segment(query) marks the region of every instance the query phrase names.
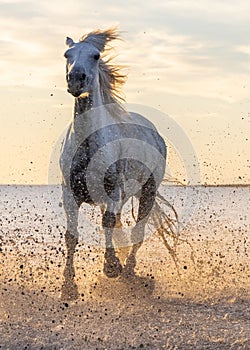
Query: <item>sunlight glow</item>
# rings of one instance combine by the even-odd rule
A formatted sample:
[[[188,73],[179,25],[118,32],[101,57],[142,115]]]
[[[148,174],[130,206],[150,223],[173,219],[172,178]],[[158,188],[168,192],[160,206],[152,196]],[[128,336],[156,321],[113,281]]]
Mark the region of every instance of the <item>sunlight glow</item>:
[[[84,4],[79,0],[73,0],[68,4],[61,4],[60,0],[37,2],[30,0],[7,0],[0,3],[0,32],[1,52],[0,69],[1,77],[0,84],[1,94],[0,117],[4,135],[1,141],[1,160],[4,165],[1,171],[0,183],[43,183],[47,181],[47,164],[52,146],[72,116],[73,99],[67,92],[65,80],[65,61],[63,56],[66,36],[72,37],[76,40],[90,30],[107,28],[119,24],[124,41],[115,41],[115,63],[127,65],[128,69],[128,79],[124,89],[127,102],[148,105],[161,110],[177,120],[189,136],[196,148],[204,175],[204,181],[208,183],[249,183],[249,156],[246,151],[249,147],[249,110],[250,68],[249,57],[250,53],[249,38],[250,2],[245,0],[235,1],[202,0],[198,3],[194,0],[178,0],[152,2],[145,0],[140,8],[140,22],[133,2],[129,0],[125,9],[121,0],[109,3],[104,9],[101,0]],[[36,160],[36,167],[30,167],[30,162]]]

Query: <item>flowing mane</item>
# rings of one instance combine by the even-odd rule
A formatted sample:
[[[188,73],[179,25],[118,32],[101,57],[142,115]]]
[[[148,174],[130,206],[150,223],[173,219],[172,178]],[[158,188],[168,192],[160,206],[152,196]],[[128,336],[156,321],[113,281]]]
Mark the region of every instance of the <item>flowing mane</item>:
[[[103,31],[99,30],[93,31],[81,37],[79,41],[89,43],[96,47],[102,54],[102,58],[100,59],[99,70],[99,75],[100,87],[104,103],[107,104],[125,101],[124,95],[122,91],[122,87],[126,81],[127,75],[121,71],[126,67],[122,66],[113,64],[111,62],[115,55],[110,55],[110,51],[113,47],[107,47],[110,41],[117,40],[121,40],[121,38],[117,28],[113,28]]]

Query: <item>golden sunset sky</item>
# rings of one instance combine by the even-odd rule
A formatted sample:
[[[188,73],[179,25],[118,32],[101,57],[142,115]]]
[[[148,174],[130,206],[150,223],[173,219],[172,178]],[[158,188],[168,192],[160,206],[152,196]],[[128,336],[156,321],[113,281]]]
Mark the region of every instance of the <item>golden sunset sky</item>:
[[[118,25],[124,38],[124,42],[116,42],[117,63],[127,65],[128,79],[124,90],[127,102],[151,106],[171,116],[181,127],[192,143],[199,161],[202,183],[215,184],[250,184],[249,142],[250,122],[250,0],[206,0],[110,1],[92,0],[94,1],[76,0],[66,1],[0,0],[0,96],[1,138],[0,159],[1,165],[0,184],[48,184],[48,169],[52,148],[72,117],[73,98],[66,92],[64,52],[66,35],[77,41],[83,34],[96,29],[104,29]]]

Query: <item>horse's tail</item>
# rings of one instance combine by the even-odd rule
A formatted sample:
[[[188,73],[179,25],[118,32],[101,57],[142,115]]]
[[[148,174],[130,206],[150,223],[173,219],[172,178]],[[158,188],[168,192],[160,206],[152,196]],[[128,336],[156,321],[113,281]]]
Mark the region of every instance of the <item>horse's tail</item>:
[[[180,225],[177,211],[171,203],[162,195],[157,191],[155,203],[150,216],[150,224],[154,227],[155,233],[163,242],[163,243],[169,252],[176,266],[178,271],[177,249],[180,235]]]
[[[190,258],[195,267],[195,254],[194,249],[192,245],[187,238],[181,236],[181,226],[178,215],[177,211],[171,203],[161,194],[157,191],[154,207],[153,208],[149,219],[150,223],[154,228],[154,233],[162,240],[164,244],[171,256],[175,264],[179,276],[180,275],[179,268],[179,261],[177,251],[178,247],[182,244],[187,244],[191,251]],[[179,183],[180,186],[184,184]]]

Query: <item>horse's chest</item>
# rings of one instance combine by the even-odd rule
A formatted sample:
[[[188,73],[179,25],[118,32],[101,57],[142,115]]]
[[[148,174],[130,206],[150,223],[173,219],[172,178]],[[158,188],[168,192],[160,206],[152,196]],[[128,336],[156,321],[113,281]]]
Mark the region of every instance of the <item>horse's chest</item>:
[[[104,137],[100,137],[97,139],[93,136],[87,138],[78,145],[70,149],[70,157],[68,152],[67,155],[66,170],[67,176],[67,182],[71,189],[76,201],[80,206],[82,202],[93,203],[92,199],[89,192],[90,183],[89,179],[91,178],[91,183],[103,182],[103,169],[109,168],[109,165],[112,164],[116,157],[117,149],[114,148],[111,152],[106,146],[108,143]]]

